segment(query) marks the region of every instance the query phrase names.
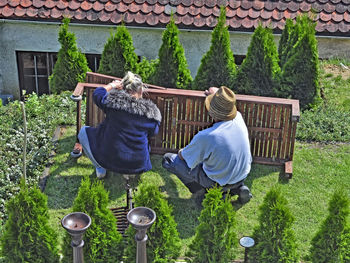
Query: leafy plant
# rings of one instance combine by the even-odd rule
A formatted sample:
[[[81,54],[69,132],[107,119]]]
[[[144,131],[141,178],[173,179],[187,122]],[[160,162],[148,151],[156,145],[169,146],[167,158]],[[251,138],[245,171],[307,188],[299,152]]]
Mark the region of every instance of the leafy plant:
[[[173,17],[172,16],[162,36],[162,44],[159,51],[159,61],[155,66],[155,70],[150,78],[150,82],[153,84],[170,88],[178,88],[185,89],[190,87],[192,79],[187,63],[184,50],[179,40],[179,31],[176,25]]]
[[[57,61],[54,66],[53,73],[49,79],[50,90],[54,93],[59,93],[65,90],[73,90],[78,82],[84,82],[86,76],[86,72],[89,71],[87,60],[85,56],[77,47],[76,42],[76,38],[74,33],[68,31],[69,18],[65,18],[61,21],[64,23],[60,26],[58,41],[60,42],[61,46],[57,56]]]
[[[133,41],[131,36],[128,30],[124,25],[119,25],[114,35],[112,32],[104,47],[102,54],[98,71],[100,73],[118,77],[124,77],[125,73],[129,71],[136,73],[138,72],[138,58],[135,52],[135,49],[133,45]]]
[[[218,188],[211,188],[207,193],[203,202],[203,209],[199,218],[200,223],[196,229],[196,233],[193,241],[190,245],[187,255],[191,258],[191,262],[206,263],[223,263],[230,262],[234,257],[232,250],[233,246],[236,245],[236,235],[234,231],[236,223],[235,213],[228,198],[224,200],[222,198],[222,191]]]
[[[310,256],[313,263],[338,263],[349,262],[350,239],[349,238],[349,222],[348,218],[350,213],[350,202],[349,198],[344,190],[338,189],[334,193],[329,203],[329,207],[328,209],[329,213],[326,219],[322,223],[319,230],[311,241]]]
[[[116,220],[111,210],[107,208],[108,202],[108,192],[105,190],[102,182],[95,179],[92,183],[88,177],[87,177],[82,180],[77,197],[74,201],[73,208],[73,212],[83,212],[90,216],[92,223],[84,235],[84,256],[85,262],[98,263],[120,262],[122,260],[123,246],[121,234],[117,231],[116,224]],[[64,255],[63,262],[71,262],[73,257],[72,254],[72,249],[70,245],[71,241],[71,237],[67,232],[64,238],[63,255]]]
[[[263,27],[260,24],[255,30],[248,48],[247,55],[238,71],[233,88],[235,90],[239,93],[262,96],[276,96],[276,91],[278,87],[277,82],[280,72],[280,68],[278,64],[279,60],[277,50],[271,30]]]
[[[172,214],[172,209],[168,204],[166,200],[162,195],[157,186],[150,184],[141,183],[138,188],[137,194],[135,196],[135,207],[141,206],[150,208],[154,210],[156,214],[156,219],[154,223],[147,232],[148,237],[147,246],[147,262],[164,263],[175,262],[179,254],[180,244],[179,235],[176,228],[176,223]],[[135,262],[136,254],[135,230],[130,226],[127,232],[128,238],[127,243],[128,241],[126,252],[126,262]]]
[[[57,235],[54,231],[48,224],[49,216],[48,217],[47,198],[40,190],[37,186],[30,187],[26,186],[23,178],[20,190],[12,199],[7,202],[8,219],[4,227],[4,232],[1,241],[2,252],[5,262],[11,263],[28,262],[36,262],[40,263],[53,262],[59,262],[59,258],[57,246]]]
[[[256,245],[249,250],[249,260],[252,262],[264,262],[268,263],[287,262],[299,262],[296,250],[297,246],[294,232],[291,225],[294,223],[294,218],[287,205],[287,201],[278,187],[273,187],[266,195],[263,202],[259,209],[259,225],[254,230],[253,235]]]
[[[202,57],[200,66],[197,73],[192,85],[192,89],[199,90],[205,90],[210,87],[213,86],[219,87],[223,85],[232,88],[232,82],[234,78],[236,71],[236,66],[234,60],[233,53],[230,46],[230,38],[227,26],[225,26],[226,18],[226,11],[224,7],[221,7],[220,15],[217,24],[212,33],[211,44],[209,51]]]
[[[320,98],[319,75],[319,65],[317,43],[315,35],[315,23],[311,21],[311,19],[306,16],[297,17],[297,21],[290,36],[289,42],[291,40],[293,45],[290,51],[286,54],[285,63],[283,64],[280,85],[280,96],[289,97],[299,100],[302,110],[310,106],[310,105],[319,103]]]
[[[156,65],[159,63],[159,59],[151,60],[149,60],[145,57],[144,56],[140,62],[139,61],[138,68],[138,72],[142,79],[144,83],[149,83],[150,81],[150,77],[154,74]]]

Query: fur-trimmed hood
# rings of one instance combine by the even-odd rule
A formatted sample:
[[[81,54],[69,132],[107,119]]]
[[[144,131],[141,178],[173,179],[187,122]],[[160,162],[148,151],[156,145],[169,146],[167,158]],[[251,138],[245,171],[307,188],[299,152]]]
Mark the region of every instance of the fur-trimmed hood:
[[[132,114],[134,114],[147,117],[149,119],[153,119],[157,121],[161,122],[161,114],[158,108],[151,100],[147,99],[142,99],[144,98],[137,99],[129,94],[123,90],[112,89],[108,94],[105,100],[106,107],[112,108],[118,110],[122,110]]]

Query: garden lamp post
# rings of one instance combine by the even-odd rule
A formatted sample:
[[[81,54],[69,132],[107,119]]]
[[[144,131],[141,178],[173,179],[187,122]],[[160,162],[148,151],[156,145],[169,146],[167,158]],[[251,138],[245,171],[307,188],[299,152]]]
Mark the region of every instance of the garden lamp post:
[[[246,236],[242,237],[239,241],[240,245],[245,248],[244,259],[244,263],[247,263],[248,257],[248,252],[249,248],[253,247],[255,243],[254,239],[250,237]]]
[[[89,227],[91,223],[91,219],[87,214],[80,212],[74,212],[65,216],[61,221],[63,228],[67,230],[70,235],[71,235],[72,239],[71,245],[73,249],[73,263],[82,263],[84,262],[83,251],[84,242],[82,239],[84,234]]]
[[[156,214],[152,209],[145,207],[136,207],[129,211],[127,215],[127,219],[130,224],[135,228],[137,232],[135,236],[135,239],[137,243],[136,263],[147,263],[146,242],[148,238],[146,233],[147,229],[151,227],[154,222],[156,218]]]

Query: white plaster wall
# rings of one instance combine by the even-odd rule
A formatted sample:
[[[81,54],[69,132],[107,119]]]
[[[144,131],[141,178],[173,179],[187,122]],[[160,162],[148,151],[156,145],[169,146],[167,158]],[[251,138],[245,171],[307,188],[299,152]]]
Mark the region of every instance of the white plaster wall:
[[[0,78],[2,78],[0,89],[0,94],[11,94],[18,98],[19,96],[19,81],[16,58],[16,51],[58,52],[60,45],[58,41],[58,37],[59,23],[36,23],[25,21],[20,21],[0,20]],[[112,26],[79,25],[71,23],[68,29],[75,34],[78,46],[84,53],[101,54],[105,44],[110,35],[117,28]],[[180,40],[184,47],[185,53],[190,70],[193,77],[196,75],[202,56],[209,50],[211,42],[211,31],[196,31],[180,30]],[[143,28],[127,27],[132,36],[136,53],[149,59],[157,58],[161,42],[162,33],[164,29],[160,28]],[[350,59],[350,38],[340,38],[336,39],[324,38],[319,38],[319,53],[321,58],[338,57],[342,57]],[[248,47],[250,43],[251,33],[230,32],[232,52],[236,55],[245,55]],[[277,45],[279,36],[275,36]]]

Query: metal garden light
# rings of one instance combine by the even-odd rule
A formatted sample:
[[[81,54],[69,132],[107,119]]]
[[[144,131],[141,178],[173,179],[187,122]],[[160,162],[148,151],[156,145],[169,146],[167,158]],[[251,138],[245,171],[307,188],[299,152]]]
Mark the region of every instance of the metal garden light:
[[[253,247],[255,244],[255,242],[253,238],[246,236],[242,237],[239,241],[240,245],[245,248],[245,250],[244,263],[247,263],[248,257],[248,252],[249,248]]]

